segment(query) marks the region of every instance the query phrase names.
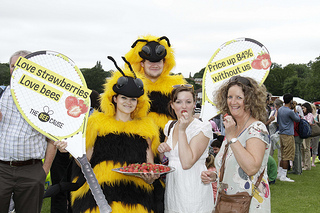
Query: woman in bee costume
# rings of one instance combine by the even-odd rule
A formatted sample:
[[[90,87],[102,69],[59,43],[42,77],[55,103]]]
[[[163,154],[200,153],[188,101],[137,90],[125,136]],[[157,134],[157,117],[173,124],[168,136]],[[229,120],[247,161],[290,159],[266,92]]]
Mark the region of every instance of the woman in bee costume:
[[[119,71],[114,73],[112,78],[104,85],[105,91],[101,97],[101,112],[96,111],[89,117],[86,138],[87,155],[90,160],[91,165],[99,183],[113,212],[159,212],[157,205],[162,206],[162,203],[157,204],[157,194],[153,192],[157,187],[161,187],[159,180],[159,174],[146,174],[140,177],[124,175],[111,170],[133,163],[142,163],[144,162],[153,163],[157,148],[160,143],[159,138],[158,129],[154,122],[150,117],[146,117],[150,105],[147,95],[144,91],[143,83],[135,74],[132,70],[126,69],[122,71],[116,64],[112,57],[107,57],[111,60],[113,60]],[[71,192],[71,199],[73,212],[99,212],[99,209],[86,182],[77,191]],[[73,181],[77,180],[76,176]]]
[[[134,70],[144,75],[146,79],[144,80],[147,93],[150,99],[151,103],[150,111],[148,116],[152,117],[157,125],[160,129],[160,141],[163,142],[164,140],[163,128],[168,121],[173,119],[170,115],[168,109],[168,104],[170,100],[170,95],[172,90],[172,86],[185,83],[182,75],[169,75],[171,70],[175,65],[174,51],[171,47],[170,41],[166,36],[160,37],[149,35],[139,38],[133,43],[132,48],[125,56],[125,57],[130,63]]]

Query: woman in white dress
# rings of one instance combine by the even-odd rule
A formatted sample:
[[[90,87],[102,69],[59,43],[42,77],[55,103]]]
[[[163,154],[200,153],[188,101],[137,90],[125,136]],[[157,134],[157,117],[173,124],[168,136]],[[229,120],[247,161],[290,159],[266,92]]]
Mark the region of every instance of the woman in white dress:
[[[169,165],[177,169],[173,172],[166,175],[165,205],[165,213],[172,213],[180,212],[189,213],[211,213],[214,207],[212,186],[201,183],[200,175],[202,171],[206,170],[205,161],[208,155],[209,146],[209,142],[213,135],[210,122],[203,122],[193,117],[193,112],[195,105],[195,95],[192,85],[175,85],[171,95],[170,107],[171,115],[176,118],[177,122],[170,129],[171,120],[167,123],[164,129],[164,133],[166,137],[165,142],[159,145],[158,150],[161,154],[165,154],[169,161]]]

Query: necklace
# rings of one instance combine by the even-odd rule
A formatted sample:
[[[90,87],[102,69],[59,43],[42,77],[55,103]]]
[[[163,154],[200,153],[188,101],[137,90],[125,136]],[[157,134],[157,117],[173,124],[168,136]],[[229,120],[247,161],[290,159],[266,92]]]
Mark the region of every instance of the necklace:
[[[251,113],[249,117],[247,120],[238,133],[237,136],[238,137],[241,132],[244,128],[251,117]]]

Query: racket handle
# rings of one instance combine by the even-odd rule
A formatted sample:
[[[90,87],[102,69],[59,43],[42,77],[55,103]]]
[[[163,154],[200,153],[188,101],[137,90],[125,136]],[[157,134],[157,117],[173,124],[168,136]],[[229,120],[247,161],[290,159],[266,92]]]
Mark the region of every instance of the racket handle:
[[[80,162],[82,171],[85,177],[90,188],[92,194],[98,206],[101,213],[110,213],[112,210],[105,197],[93,171],[91,165],[88,161],[87,157],[85,154],[81,157],[79,157],[76,159]]]

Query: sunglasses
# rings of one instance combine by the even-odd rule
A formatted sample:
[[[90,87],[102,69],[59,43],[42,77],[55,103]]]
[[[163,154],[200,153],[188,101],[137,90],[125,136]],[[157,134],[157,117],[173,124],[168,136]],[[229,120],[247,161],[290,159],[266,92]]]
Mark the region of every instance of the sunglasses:
[[[125,76],[123,76],[119,78],[116,85],[117,88],[120,89],[124,86],[127,85],[128,81],[128,78]],[[134,78],[133,80],[135,84],[138,88],[139,89],[142,91],[143,91],[143,84],[142,80],[138,78]]]
[[[174,85],[173,88],[176,89],[182,87],[188,88],[192,88],[193,90],[193,85],[191,84],[181,84],[177,85]]]
[[[235,76],[231,77],[229,81],[230,83],[233,82],[237,83],[238,82],[246,86],[250,86],[250,87],[252,86],[250,82],[247,78],[239,76]]]
[[[154,51],[156,55],[156,56],[160,57],[164,55],[166,52],[166,50],[164,46],[162,45],[158,45],[155,47],[155,51]],[[143,46],[141,50],[141,54],[145,56],[146,57],[150,57],[152,53],[152,50],[150,46],[146,45],[144,46]]]

